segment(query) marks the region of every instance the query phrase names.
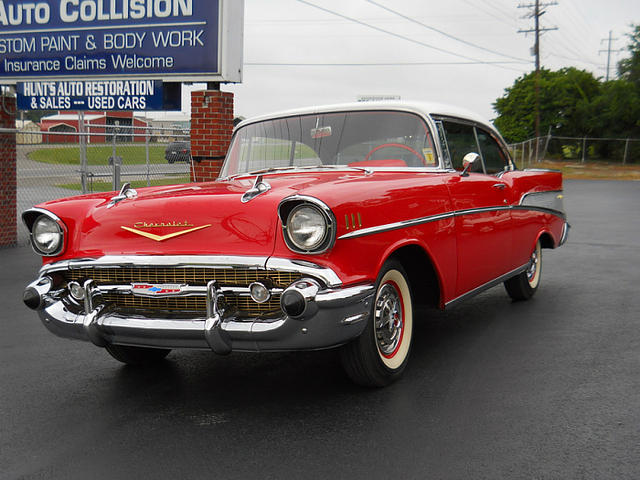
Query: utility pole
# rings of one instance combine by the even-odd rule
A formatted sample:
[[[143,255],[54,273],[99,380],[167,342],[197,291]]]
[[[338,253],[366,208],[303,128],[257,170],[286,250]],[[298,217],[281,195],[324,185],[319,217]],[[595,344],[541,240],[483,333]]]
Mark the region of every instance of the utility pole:
[[[622,49],[612,50],[612,42],[618,40],[617,38],[612,38],[612,31],[609,31],[608,39],[602,39],[601,42],[608,41],[608,45],[606,50],[599,50],[599,53],[607,52],[606,76],[606,80],[608,83],[609,79],[610,65],[611,53],[617,53],[623,50]]]
[[[537,139],[540,135],[540,34],[552,30],[557,30],[557,27],[544,28],[540,28],[539,18],[546,12],[545,7],[557,5],[556,1],[541,3],[537,0],[532,4],[520,4],[517,8],[526,8],[534,10],[524,18],[534,18],[534,29],[518,30],[518,33],[535,33],[535,41],[533,49],[533,53],[535,56],[535,98],[536,102],[535,107],[535,135]]]

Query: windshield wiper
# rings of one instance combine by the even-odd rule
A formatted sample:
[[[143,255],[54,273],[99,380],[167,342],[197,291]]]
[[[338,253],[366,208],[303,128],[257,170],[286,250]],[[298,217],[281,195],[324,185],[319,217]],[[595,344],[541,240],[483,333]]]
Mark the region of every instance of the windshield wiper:
[[[224,179],[229,180],[241,176],[247,176],[258,175],[271,172],[283,170],[293,169],[300,168],[293,166],[283,166],[279,167],[270,167],[249,172],[237,173],[229,176]]]
[[[277,171],[290,170],[307,170],[328,169],[332,169],[336,170],[341,169],[351,169],[361,171],[368,175],[374,172],[368,168],[355,166],[341,165],[329,165],[323,164],[321,165],[293,166],[288,166],[270,167],[249,172],[239,173],[226,177],[225,180],[229,180],[241,176],[245,176],[260,175],[265,173],[269,173]]]

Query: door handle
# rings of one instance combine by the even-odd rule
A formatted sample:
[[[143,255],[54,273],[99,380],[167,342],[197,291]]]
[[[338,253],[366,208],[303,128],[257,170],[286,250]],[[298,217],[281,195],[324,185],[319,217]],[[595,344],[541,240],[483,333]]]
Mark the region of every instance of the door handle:
[[[506,184],[500,183],[495,183],[497,184],[493,184],[492,187],[498,189],[504,189],[506,188]]]

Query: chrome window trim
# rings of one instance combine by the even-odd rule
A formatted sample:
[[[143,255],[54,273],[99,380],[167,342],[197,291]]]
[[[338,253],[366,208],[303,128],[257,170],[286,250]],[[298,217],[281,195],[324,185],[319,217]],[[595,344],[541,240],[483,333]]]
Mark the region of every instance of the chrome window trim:
[[[342,282],[336,273],[331,269],[308,261],[275,257],[255,256],[217,256],[183,255],[179,256],[115,255],[108,255],[97,258],[88,258],[65,260],[43,266],[40,270],[40,276],[59,271],[87,268],[107,268],[156,267],[190,268],[194,267],[215,268],[232,268],[277,270],[290,271],[317,278],[330,287],[342,287]]]
[[[472,119],[444,114],[432,114],[433,120],[436,122],[443,122],[448,121],[456,123],[468,125],[473,127],[477,146],[479,151],[481,151],[477,137],[476,127],[484,131],[490,135],[494,139],[505,156],[507,160],[508,171],[513,171],[517,169],[515,163],[512,158],[506,143],[498,130],[492,125],[487,123],[481,122],[476,119]],[[483,158],[483,170],[486,172]]]
[[[432,140],[435,148],[436,157],[438,165],[437,167],[423,167],[407,168],[408,171],[415,171],[423,168],[440,171],[446,171],[448,167],[446,164],[442,147],[437,132],[435,120],[432,113],[425,110],[408,105],[362,105],[356,104],[354,105],[346,105],[342,108],[314,109],[300,109],[276,113],[275,115],[268,115],[247,119],[236,126],[233,131],[230,145],[232,145],[238,132],[243,128],[261,122],[287,119],[294,117],[316,115],[358,113],[376,113],[378,112],[412,114],[422,120],[427,128],[428,133]],[[218,179],[226,179],[238,177],[251,176],[247,171],[241,174],[222,177]],[[367,167],[366,171],[376,171],[379,167]],[[227,159],[225,158],[220,173],[224,172]],[[345,165],[346,169],[358,168]],[[390,166],[390,171],[396,171],[398,170]],[[265,175],[270,172],[264,172]]]

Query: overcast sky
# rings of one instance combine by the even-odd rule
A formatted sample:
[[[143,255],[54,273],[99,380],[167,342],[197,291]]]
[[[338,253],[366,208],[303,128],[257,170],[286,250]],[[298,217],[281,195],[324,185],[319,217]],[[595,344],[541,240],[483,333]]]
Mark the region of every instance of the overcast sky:
[[[403,100],[417,99],[442,102],[467,107],[490,119],[495,117],[492,104],[516,78],[534,68],[531,53],[533,34],[524,34],[517,31],[533,28],[533,18],[524,18],[532,10],[518,7],[527,0],[245,0],[244,79],[241,85],[224,85],[221,89],[235,93],[236,115],[249,116],[302,106],[352,101],[365,94],[399,95]],[[640,23],[640,0],[558,0],[557,5],[547,6],[540,26],[559,28],[543,35],[541,42],[542,65],[552,69],[573,66],[593,72],[596,77],[604,77],[607,54],[598,52],[607,48],[606,39],[610,30],[617,39],[613,44],[614,49],[626,48],[632,23]],[[611,75],[615,75],[617,61],[627,55],[626,51],[612,55]]]

